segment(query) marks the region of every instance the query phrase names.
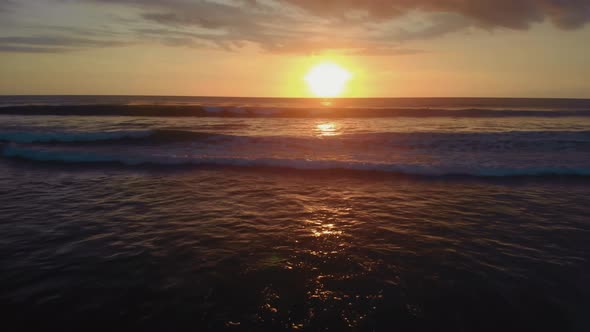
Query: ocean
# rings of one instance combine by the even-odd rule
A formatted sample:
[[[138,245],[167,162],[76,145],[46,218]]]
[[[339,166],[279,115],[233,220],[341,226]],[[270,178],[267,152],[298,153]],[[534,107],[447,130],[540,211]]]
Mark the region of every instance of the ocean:
[[[256,331],[589,331],[590,299],[590,100],[461,98],[340,99],[106,96],[0,96],[0,309],[4,326],[67,330],[111,329],[142,330]]]

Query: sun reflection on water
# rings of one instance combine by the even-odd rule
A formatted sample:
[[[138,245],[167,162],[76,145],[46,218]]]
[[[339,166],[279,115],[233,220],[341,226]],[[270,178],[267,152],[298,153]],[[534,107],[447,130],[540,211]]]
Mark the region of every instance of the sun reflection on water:
[[[316,135],[320,137],[335,136],[341,135],[341,133],[339,127],[333,122],[324,122],[316,124],[315,131]]]
[[[332,235],[342,235],[342,231],[336,230],[334,229],[336,225],[332,224],[323,224],[325,225],[320,225],[318,229],[313,229],[312,232],[315,237],[327,236]]]

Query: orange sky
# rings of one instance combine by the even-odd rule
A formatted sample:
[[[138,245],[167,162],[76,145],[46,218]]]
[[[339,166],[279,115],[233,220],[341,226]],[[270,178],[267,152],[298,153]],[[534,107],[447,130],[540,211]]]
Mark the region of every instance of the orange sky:
[[[306,1],[199,1],[175,0],[164,3],[153,0],[134,1],[94,0],[71,2],[52,0],[43,3],[26,1],[0,3],[0,94],[118,94],[248,96],[312,96],[304,80],[305,73],[315,64],[325,61],[337,63],[353,74],[344,95],[349,97],[483,96],[514,97],[569,97],[590,98],[589,78],[590,31],[585,14],[575,15],[580,9],[563,6],[560,16],[542,6],[544,1],[531,1],[531,8],[512,8],[500,18],[484,15],[472,8],[454,8],[451,1],[422,1],[423,9],[387,6],[391,2],[359,2],[353,9],[336,0],[333,6],[319,5]],[[484,0],[472,2],[482,6],[494,3]]]

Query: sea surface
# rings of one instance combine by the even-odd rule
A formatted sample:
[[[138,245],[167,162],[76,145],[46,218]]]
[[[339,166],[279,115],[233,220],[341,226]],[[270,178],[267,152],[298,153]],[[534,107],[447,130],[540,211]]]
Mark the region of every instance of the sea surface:
[[[57,330],[252,331],[590,331],[590,100],[457,98],[341,99],[332,100],[257,98],[107,96],[0,96],[0,317],[4,326]]]

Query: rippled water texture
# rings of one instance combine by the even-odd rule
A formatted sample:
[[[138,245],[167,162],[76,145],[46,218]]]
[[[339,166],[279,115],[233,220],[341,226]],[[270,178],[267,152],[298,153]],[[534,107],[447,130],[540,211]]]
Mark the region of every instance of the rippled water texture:
[[[0,240],[0,298],[3,304],[3,323],[71,330],[105,327],[152,330],[314,330],[389,331],[395,330],[502,331],[587,331],[590,302],[588,279],[590,197],[587,180],[529,179],[498,181],[459,179],[430,179],[328,171],[320,172],[229,169],[143,170],[32,165],[20,162],[8,162],[0,170],[1,235]]]
[[[186,331],[550,331],[590,332],[590,100],[406,99],[340,100],[323,108],[315,100],[158,97],[17,97],[0,97],[0,322],[4,330],[109,331],[113,330]]]

